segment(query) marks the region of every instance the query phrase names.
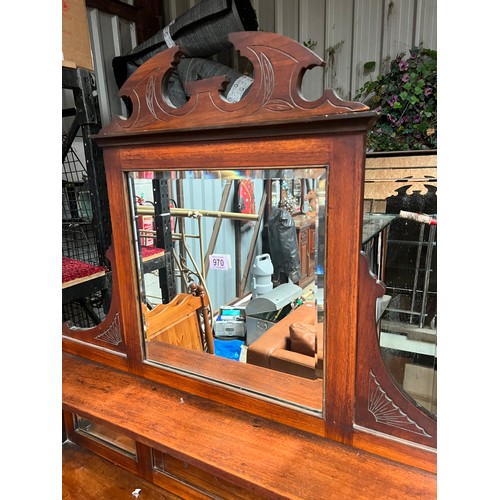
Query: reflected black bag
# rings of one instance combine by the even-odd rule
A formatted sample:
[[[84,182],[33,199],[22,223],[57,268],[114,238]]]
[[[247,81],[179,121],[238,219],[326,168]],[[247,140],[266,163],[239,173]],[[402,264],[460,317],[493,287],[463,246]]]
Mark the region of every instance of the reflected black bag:
[[[287,275],[290,281],[296,283],[300,278],[300,258],[298,250],[298,243],[296,230],[294,221],[291,215],[287,210],[280,208],[273,208],[268,221],[268,233],[270,252],[275,274],[283,273]]]

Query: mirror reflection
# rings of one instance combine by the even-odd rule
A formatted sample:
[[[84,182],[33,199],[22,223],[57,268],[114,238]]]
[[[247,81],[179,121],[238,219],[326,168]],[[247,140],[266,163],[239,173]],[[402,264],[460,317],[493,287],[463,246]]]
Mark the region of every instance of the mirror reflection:
[[[424,196],[420,192],[409,195],[399,195],[392,198],[387,209],[401,214],[391,224],[387,247],[386,271],[384,279],[387,289],[387,296],[390,300],[386,306],[379,327],[379,343],[382,356],[389,373],[400,389],[417,405],[429,414],[437,416],[437,278],[436,274],[437,250],[437,224],[435,216],[418,217],[417,211],[423,212],[422,205],[425,200],[425,212],[431,213],[436,204],[435,191],[429,190]]]
[[[321,409],[323,389],[323,270],[326,179],[327,168],[322,166],[284,169],[196,171],[146,171],[128,173],[129,193],[132,210],[142,315],[144,348],[148,361],[234,386],[255,393],[298,404],[316,411]]]

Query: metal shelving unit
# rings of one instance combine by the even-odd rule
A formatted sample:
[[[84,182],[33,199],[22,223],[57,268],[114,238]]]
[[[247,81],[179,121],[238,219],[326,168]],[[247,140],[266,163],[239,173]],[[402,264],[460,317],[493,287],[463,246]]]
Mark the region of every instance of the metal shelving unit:
[[[72,122],[62,137],[62,256],[84,263],[107,269],[105,275],[67,287],[63,287],[63,320],[80,327],[89,327],[99,323],[104,318],[111,296],[111,274],[110,265],[106,257],[106,252],[111,243],[111,227],[105,175],[102,153],[93,140],[92,135],[98,133],[101,126],[94,72],[81,68],[72,68],[62,67],[62,88],[71,91],[75,106],[63,109],[62,118],[73,117]],[[79,158],[75,142],[76,137],[81,137],[83,146],[84,158]]]
[[[398,316],[402,315],[404,321],[421,329],[426,328],[432,329],[436,327],[437,316],[435,303],[437,294],[435,282],[435,254],[437,250],[437,226],[421,223],[418,232],[418,240],[388,239],[388,247],[389,269],[393,266],[386,283],[386,287],[393,297],[399,297],[388,306],[385,319],[387,324],[392,318],[393,322]],[[391,263],[391,254],[398,252],[407,252],[408,258],[404,260],[394,258]],[[401,265],[401,262],[409,262],[409,265]]]

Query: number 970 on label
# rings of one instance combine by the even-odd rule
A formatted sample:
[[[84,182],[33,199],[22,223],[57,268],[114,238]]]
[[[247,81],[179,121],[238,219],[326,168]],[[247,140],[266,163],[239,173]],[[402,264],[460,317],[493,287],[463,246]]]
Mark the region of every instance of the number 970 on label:
[[[231,269],[231,259],[229,254],[212,254],[209,258],[209,265],[210,269],[221,270],[227,270]]]

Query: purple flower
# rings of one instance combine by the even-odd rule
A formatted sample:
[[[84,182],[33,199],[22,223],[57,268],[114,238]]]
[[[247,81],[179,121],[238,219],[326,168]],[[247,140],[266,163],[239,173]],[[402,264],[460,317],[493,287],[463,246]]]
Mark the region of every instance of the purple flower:
[[[431,95],[432,93],[432,88],[428,87],[426,87],[424,91],[424,96],[427,97]]]
[[[400,61],[399,62],[399,69],[402,71],[406,71],[408,69],[409,65],[407,61],[402,60]]]
[[[410,77],[408,73],[405,73],[402,78],[402,82],[405,83],[409,81],[410,79]]]
[[[416,124],[421,122],[421,116],[419,114],[415,114],[413,117],[413,123],[415,123]]]
[[[389,101],[389,104],[392,108],[394,104],[394,103],[398,101],[398,97],[397,95],[393,95]]]

